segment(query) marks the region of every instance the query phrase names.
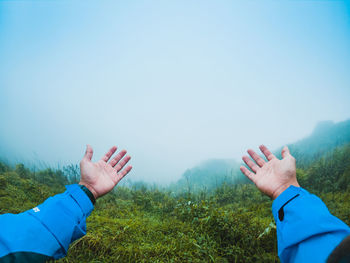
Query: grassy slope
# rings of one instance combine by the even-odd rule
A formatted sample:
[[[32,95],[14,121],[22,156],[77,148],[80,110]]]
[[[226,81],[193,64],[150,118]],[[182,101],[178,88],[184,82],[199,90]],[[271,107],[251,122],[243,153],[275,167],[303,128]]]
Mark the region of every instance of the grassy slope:
[[[203,199],[200,195],[186,194],[176,197],[168,192],[144,189],[134,190],[118,187],[116,191],[98,200],[95,210],[88,220],[88,235],[72,244],[67,257],[59,262],[278,262],[275,230],[268,227],[273,220],[270,207],[271,201],[258,192],[252,184],[241,184],[239,185],[222,185],[211,195]],[[298,177],[302,185],[311,191],[320,195],[333,214],[350,225],[350,187],[350,146],[348,145],[334,151],[325,158],[314,162],[306,170],[298,170]],[[64,192],[64,185],[69,183],[59,171],[46,170],[34,174],[19,164],[14,170],[1,163],[0,168],[0,205],[1,213],[17,213],[33,207],[55,193]]]

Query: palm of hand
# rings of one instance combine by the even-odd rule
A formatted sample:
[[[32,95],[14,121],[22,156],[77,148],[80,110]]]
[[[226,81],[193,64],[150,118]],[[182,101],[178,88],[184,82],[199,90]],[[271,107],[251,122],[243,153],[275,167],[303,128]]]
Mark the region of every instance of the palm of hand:
[[[290,155],[288,147],[284,147],[282,151],[282,160],[277,159],[263,144],[260,148],[263,153],[269,161],[267,162],[252,150],[248,150],[249,154],[255,162],[254,162],[247,156],[243,156],[244,161],[253,172],[249,171],[245,166],[241,166],[241,171],[253,182],[254,182],[258,189],[269,196],[274,199],[286,189],[291,185],[298,186],[299,185],[296,179],[296,168],[295,161],[294,157]]]
[[[91,161],[93,153],[92,149],[88,144],[86,152],[84,157],[80,163],[81,177],[80,184],[85,185],[93,194],[97,198],[111,191],[126,174],[129,173],[132,168],[133,167],[129,166],[124,169],[123,168],[126,164],[131,158],[129,155],[123,158],[127,151],[124,150],[120,152],[113,158],[109,161],[111,157],[116,151],[118,147],[113,147],[99,161],[94,163]]]
[[[81,164],[81,175],[84,179],[84,182],[92,186],[97,195],[101,196],[107,193],[113,189],[116,184],[120,181],[120,179],[116,171],[112,166],[107,163],[101,160],[95,163],[89,162],[85,162]]]
[[[256,179],[255,183],[258,188],[263,192],[269,196],[275,196],[277,192],[285,190],[284,187],[295,175],[295,160],[293,165],[293,159],[291,158],[279,160],[277,158],[270,161],[260,168],[256,173]]]

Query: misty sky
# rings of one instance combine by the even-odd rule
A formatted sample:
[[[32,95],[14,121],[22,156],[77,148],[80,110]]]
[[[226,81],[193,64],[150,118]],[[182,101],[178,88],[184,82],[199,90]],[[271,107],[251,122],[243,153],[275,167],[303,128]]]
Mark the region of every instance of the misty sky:
[[[310,134],[317,122],[323,120],[341,121],[350,118],[350,4],[340,1],[97,1],[49,1],[0,1],[0,154],[4,159],[31,162],[41,160],[54,166],[80,162],[87,143],[93,145],[96,160],[112,145],[127,149],[131,156],[134,169],[129,177],[163,183],[178,179],[185,170],[208,158],[239,158],[249,146],[255,148],[262,143],[274,148],[293,142]]]

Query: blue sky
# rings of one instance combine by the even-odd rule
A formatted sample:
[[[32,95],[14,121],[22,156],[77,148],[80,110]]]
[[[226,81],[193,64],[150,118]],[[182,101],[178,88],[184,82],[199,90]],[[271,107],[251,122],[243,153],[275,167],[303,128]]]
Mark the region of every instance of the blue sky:
[[[33,162],[41,160],[53,166],[79,162],[87,142],[94,147],[96,160],[109,146],[114,144],[129,151],[134,169],[129,177],[164,183],[177,180],[185,169],[209,158],[240,158],[247,148],[263,143],[273,148],[295,141],[310,134],[317,121],[328,120],[341,121],[350,118],[350,3],[340,1],[103,1],[0,1],[0,151],[3,157],[11,160]]]

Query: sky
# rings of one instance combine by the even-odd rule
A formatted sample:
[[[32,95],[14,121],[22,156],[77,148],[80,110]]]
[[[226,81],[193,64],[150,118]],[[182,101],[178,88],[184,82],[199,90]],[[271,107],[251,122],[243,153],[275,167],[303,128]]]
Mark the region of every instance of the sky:
[[[11,162],[43,163],[55,167],[79,162],[88,143],[94,148],[94,160],[98,160],[111,146],[117,145],[119,149],[126,149],[132,157],[133,170],[128,177],[149,182],[165,183],[177,181],[186,169],[210,158],[233,158],[239,160],[248,147],[255,149],[262,143],[273,149],[298,140],[310,134],[317,123],[324,120],[342,121],[350,118],[350,4],[346,1],[180,1],[54,1],[0,1],[0,156]]]

